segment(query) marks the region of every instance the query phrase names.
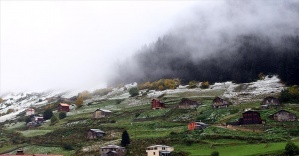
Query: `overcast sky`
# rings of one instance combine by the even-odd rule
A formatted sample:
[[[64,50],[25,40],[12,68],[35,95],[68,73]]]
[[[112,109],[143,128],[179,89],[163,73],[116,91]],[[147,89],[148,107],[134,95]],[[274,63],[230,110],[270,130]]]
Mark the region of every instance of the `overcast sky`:
[[[1,85],[0,94],[10,91],[16,92],[23,91],[43,91],[51,89],[85,89],[106,87],[106,83],[111,67],[114,63],[130,57],[143,45],[153,42],[158,38],[174,28],[177,24],[181,24],[187,22],[194,6],[198,5],[196,1],[130,1],[125,1],[0,1],[1,5]]]

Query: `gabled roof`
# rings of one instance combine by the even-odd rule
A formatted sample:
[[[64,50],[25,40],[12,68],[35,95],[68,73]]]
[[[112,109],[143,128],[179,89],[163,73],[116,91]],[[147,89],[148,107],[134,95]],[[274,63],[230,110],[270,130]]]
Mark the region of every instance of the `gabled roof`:
[[[153,145],[146,148],[160,147],[166,147],[167,148],[171,146],[163,145]]]
[[[97,133],[105,133],[105,132],[99,129],[91,129],[89,130]]]
[[[295,115],[295,114],[285,110],[280,110],[274,113],[273,114],[273,115],[279,113],[283,112],[287,112],[287,113]]]

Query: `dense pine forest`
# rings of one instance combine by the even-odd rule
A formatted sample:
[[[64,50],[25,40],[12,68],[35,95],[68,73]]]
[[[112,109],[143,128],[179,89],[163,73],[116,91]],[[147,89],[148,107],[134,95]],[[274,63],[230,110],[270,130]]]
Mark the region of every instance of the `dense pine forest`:
[[[110,82],[112,84],[138,82],[154,81],[161,78],[177,78],[181,79],[183,83],[193,80],[216,82],[222,81],[249,82],[258,79],[259,73],[268,74],[277,74],[286,84],[299,84],[299,35],[281,37],[275,41],[267,37],[262,37],[259,35],[242,35],[227,43],[225,37],[220,41],[228,46],[212,47],[218,45],[210,44],[212,52],[206,53],[189,45],[189,42],[194,42],[175,35],[166,35],[150,45],[144,47],[132,58],[118,65],[116,71],[120,75]],[[209,44],[205,42],[199,43],[196,44]]]

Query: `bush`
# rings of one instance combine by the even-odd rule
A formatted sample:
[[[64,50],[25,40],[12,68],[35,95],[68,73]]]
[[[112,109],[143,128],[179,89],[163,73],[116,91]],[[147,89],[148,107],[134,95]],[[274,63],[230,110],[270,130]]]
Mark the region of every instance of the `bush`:
[[[288,142],[285,147],[285,151],[286,155],[292,156],[298,154],[299,154],[299,150],[298,146],[297,146],[292,142]]]
[[[74,150],[74,149],[71,144],[65,143],[64,145],[63,143],[63,148],[66,150]]]
[[[46,109],[43,114],[43,116],[44,120],[48,120],[48,119],[52,118],[53,114],[52,110],[50,109]]]
[[[58,119],[54,114],[51,118],[51,123],[52,125],[58,122]]]
[[[285,90],[282,90],[280,94],[280,100],[283,102],[299,102],[299,87],[295,85],[293,86],[292,86]]]
[[[137,87],[134,87],[130,89],[129,92],[129,93],[131,96],[132,97],[139,95],[139,91]]]
[[[78,108],[82,107],[83,103],[83,97],[82,96],[78,96],[76,102],[75,103],[77,107]]]
[[[59,119],[63,119],[66,118],[66,112],[60,112],[59,115]]]
[[[205,89],[209,88],[209,86],[210,86],[208,81],[204,81],[203,83],[202,81],[200,88]]]
[[[3,100],[0,96],[0,103],[4,102],[3,101]]]
[[[219,152],[217,151],[213,151],[211,154],[211,156],[219,156]]]
[[[193,80],[188,83],[188,87],[189,89],[196,88],[198,87],[199,83],[198,81]]]

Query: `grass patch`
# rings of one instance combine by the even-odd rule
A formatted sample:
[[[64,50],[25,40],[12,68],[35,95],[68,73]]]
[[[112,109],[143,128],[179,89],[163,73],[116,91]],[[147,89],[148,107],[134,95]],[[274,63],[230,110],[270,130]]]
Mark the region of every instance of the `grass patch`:
[[[54,131],[52,130],[28,130],[24,131],[18,131],[23,134],[23,136],[27,137],[31,137],[40,135],[44,135],[48,133]]]

